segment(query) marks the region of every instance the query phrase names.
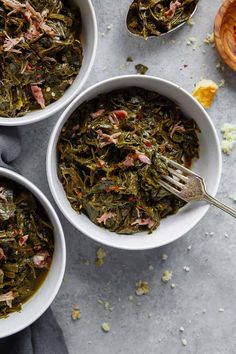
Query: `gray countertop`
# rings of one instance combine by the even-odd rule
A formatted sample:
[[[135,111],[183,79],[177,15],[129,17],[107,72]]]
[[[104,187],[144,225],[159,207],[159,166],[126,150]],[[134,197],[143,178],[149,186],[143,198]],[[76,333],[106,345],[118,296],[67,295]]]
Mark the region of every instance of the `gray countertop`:
[[[130,252],[106,248],[107,254],[103,267],[99,268],[95,266],[96,250],[100,246],[77,231],[58,213],[64,228],[67,245],[67,265],[65,277],[60,291],[52,306],[57,319],[63,330],[70,354],[107,354],[114,353],[147,354],[174,354],[179,353],[219,354],[236,353],[236,244],[235,219],[212,207],[202,221],[188,234],[174,243],[162,248],[140,252]],[[130,0],[93,0],[97,16],[99,29],[99,40],[96,61],[86,87],[99,81],[117,75],[135,73],[134,65],[140,63],[146,64],[149,68],[149,74],[173,81],[191,92],[195,83],[203,77],[219,82],[224,78],[225,86],[220,89],[217,97],[209,113],[220,135],[220,127],[225,122],[235,122],[235,76],[227,67],[223,73],[215,67],[219,60],[214,48],[203,43],[206,34],[212,32],[213,21],[221,0],[202,0],[194,18],[195,26],[187,26],[168,36],[164,43],[162,39],[146,41],[130,37],[124,29],[124,19]],[[52,129],[58,117],[52,117],[45,121],[20,128],[23,145],[23,153],[17,163],[20,172],[43,190],[53,203],[47,184],[45,169],[45,157],[48,140]],[[230,156],[223,156],[223,172],[218,197],[232,206],[234,204],[229,198],[230,193],[236,192],[235,148]],[[150,294],[142,297],[135,297],[135,285],[140,279],[148,281],[151,288]],[[172,282],[176,284],[175,289],[161,282],[162,272],[167,269],[173,271]],[[73,304],[80,304],[82,316],[79,321],[72,321],[70,315]],[[104,333],[100,328],[102,322],[108,322],[111,328],[109,333]],[[107,310],[97,300],[108,301],[114,311]],[[196,44],[186,45],[189,37],[196,37]],[[126,63],[127,56],[132,56],[135,63]],[[168,259],[164,262],[160,259],[162,254],[168,254]],[[181,338],[187,339],[187,346],[183,346]],[[183,271],[184,266],[189,266],[190,272]],[[181,325],[184,329],[183,334],[179,330]],[[111,31],[106,28],[111,25]]]

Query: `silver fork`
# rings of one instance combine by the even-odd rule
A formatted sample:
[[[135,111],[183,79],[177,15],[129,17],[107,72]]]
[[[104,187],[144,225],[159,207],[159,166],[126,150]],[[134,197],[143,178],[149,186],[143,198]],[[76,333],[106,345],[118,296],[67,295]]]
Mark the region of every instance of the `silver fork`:
[[[207,191],[204,179],[200,176],[192,171],[174,161],[163,156],[160,156],[161,159],[167,163],[169,174],[168,176],[164,175],[160,178],[159,184],[164,188],[186,202],[197,201],[203,200],[221,209],[236,218],[236,210],[226,205],[210,195]]]

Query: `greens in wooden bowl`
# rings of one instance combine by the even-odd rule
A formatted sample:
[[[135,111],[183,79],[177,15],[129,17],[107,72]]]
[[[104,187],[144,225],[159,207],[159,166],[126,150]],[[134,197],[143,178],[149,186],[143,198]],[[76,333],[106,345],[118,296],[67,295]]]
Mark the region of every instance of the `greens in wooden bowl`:
[[[117,233],[130,234],[145,230],[152,231],[158,227],[162,218],[175,213],[185,204],[157,184],[161,174],[168,174],[166,165],[159,158],[160,154],[171,158],[180,163],[190,166],[193,159],[198,157],[199,145],[197,133],[199,130],[197,125],[193,119],[186,117],[175,103],[157,93],[140,88],[131,87],[126,89],[119,90],[100,95],[93,99],[82,104],[75,110],[62,129],[57,146],[59,170],[59,175],[69,201],[74,210],[85,213],[94,223]]]
[[[45,278],[50,268],[54,247],[53,227],[41,205],[37,202],[33,194],[14,182],[14,183],[1,177],[0,182],[0,318],[4,317],[13,312],[21,310],[22,304],[28,300],[37,290]]]
[[[17,117],[24,116],[27,112],[46,107],[50,104],[58,100],[72,83],[79,72],[82,64],[83,55],[83,51],[80,39],[81,25],[80,12],[78,8],[70,5],[68,1],[54,0],[32,0],[28,1],[22,0],[0,0],[0,117]]]

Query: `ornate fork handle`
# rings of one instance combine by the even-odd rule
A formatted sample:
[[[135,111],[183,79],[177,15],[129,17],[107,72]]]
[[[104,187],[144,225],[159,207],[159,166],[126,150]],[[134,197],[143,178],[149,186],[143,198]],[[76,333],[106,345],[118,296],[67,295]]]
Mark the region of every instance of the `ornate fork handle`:
[[[226,205],[217,199],[213,197],[207,193],[206,193],[203,198],[204,200],[221,209],[226,212],[232,216],[236,218],[236,210]]]

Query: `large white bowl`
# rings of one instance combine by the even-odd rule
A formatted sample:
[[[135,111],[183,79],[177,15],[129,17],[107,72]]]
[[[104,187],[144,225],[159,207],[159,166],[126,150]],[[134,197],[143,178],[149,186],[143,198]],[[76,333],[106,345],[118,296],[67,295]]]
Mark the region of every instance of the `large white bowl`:
[[[62,282],[64,274],[66,261],[66,249],[63,231],[59,220],[51,204],[41,191],[33,184],[25,178],[16,173],[4,168],[0,168],[0,177],[4,177],[13,181],[21,185],[31,192],[32,192],[44,209],[50,220],[54,228],[54,243],[55,247],[51,266],[45,280],[35,294],[24,304],[23,304],[21,312],[16,312],[11,314],[5,319],[0,319],[0,338],[8,336],[20,331],[28,326],[40,317],[47,309],[51,304],[57,294]]]
[[[169,98],[177,103],[186,115],[193,118],[197,123],[201,130],[199,137],[200,141],[200,158],[194,165],[194,170],[204,177],[209,191],[214,196],[217,191],[221,174],[221,156],[220,147],[216,131],[207,113],[197,101],[188,93],[180,87],[166,80],[161,79],[149,76],[132,75],[113,78],[94,85],[81,94],[69,105],[60,118],[55,126],[50,139],[47,154],[47,175],[50,188],[57,205],[65,216],[75,227],[86,235],[97,241],[110,246],[125,249],[134,250],[149,249],[161,246],[169,243],[179,238],[191,229],[205,214],[209,207],[207,204],[199,203],[190,204],[180,210],[176,215],[170,216],[162,220],[159,228],[150,235],[144,232],[129,236],[125,235],[119,235],[99,227],[94,224],[83,214],[78,214],[74,211],[66,197],[63,187],[57,175],[57,159],[56,148],[61,129],[74,110],[82,103],[93,98],[99,94],[109,92],[113,90],[134,86],[155,91]]]
[[[79,93],[82,87],[87,79],[93,65],[96,53],[98,32],[97,29],[97,23],[94,9],[92,4],[90,0],[72,0],[80,8],[82,21],[82,32],[81,36],[83,45],[84,55],[81,69],[79,73],[71,86],[66,90],[64,94],[60,99],[49,105],[44,109],[35,110],[28,113],[22,117],[8,118],[0,117],[0,125],[5,126],[19,126],[34,123],[44,119],[51,116],[63,108],[71,102]]]

